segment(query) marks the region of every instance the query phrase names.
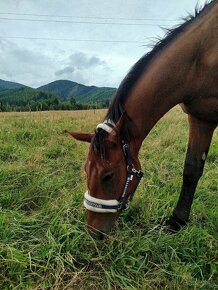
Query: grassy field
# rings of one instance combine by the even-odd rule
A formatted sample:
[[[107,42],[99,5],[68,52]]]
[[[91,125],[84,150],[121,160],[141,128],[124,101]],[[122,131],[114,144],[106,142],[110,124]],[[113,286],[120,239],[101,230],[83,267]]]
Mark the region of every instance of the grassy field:
[[[96,124],[103,119],[105,111],[47,112],[35,113],[0,113],[0,289],[142,289],[218,289],[218,194],[218,162],[217,157],[218,135],[216,130],[211,146],[203,177],[199,183],[194,202],[189,225],[173,236],[166,234],[160,225],[161,221],[169,217],[177,200],[181,185],[183,165],[185,155],[188,132],[186,117],[179,108],[175,108],[163,118],[153,130],[143,144],[140,157],[145,175],[140,185],[134,200],[129,209],[123,213],[110,237],[102,242],[97,242],[88,235],[85,226],[85,211],[82,205],[83,193],[86,189],[86,178],[82,168],[86,157],[88,145],[77,142],[64,133],[64,129],[87,131],[93,130]]]

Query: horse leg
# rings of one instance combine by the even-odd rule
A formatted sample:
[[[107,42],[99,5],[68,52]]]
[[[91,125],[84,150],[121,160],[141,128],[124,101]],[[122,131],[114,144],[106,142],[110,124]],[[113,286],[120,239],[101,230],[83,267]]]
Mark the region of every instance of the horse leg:
[[[189,139],[187,152],[184,166],[183,177],[183,183],[179,199],[176,207],[170,219],[166,223],[168,230],[172,232],[179,231],[180,227],[185,225],[188,221],[189,216],[194,196],[198,181],[202,174],[206,157],[208,152],[212,137],[214,129],[217,128],[215,124],[202,121],[196,118],[189,114]]]

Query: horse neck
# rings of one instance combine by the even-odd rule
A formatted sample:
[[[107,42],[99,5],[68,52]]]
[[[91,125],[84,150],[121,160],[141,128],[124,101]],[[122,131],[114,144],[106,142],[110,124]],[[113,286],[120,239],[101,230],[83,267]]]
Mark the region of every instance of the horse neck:
[[[143,140],[161,117],[173,107],[178,104],[184,102],[191,90],[190,85],[194,80],[196,47],[199,47],[199,41],[200,37],[196,37],[196,30],[194,30],[195,36],[190,44],[191,31],[186,32],[182,37],[178,37],[177,39],[154,58],[134,85],[126,100],[124,107],[130,117],[135,125],[134,132],[137,151],[139,150]],[[190,33],[189,37],[187,37],[187,33]]]
[[[155,55],[146,67],[140,77],[134,84],[127,96],[124,107],[133,122],[135,128],[133,129],[136,152],[138,152],[143,141],[150,131],[162,116],[177,104],[189,101],[193,97],[199,97],[202,93],[202,83],[207,82],[207,72],[211,71],[211,67],[207,67],[204,62],[205,57],[207,54],[207,47],[214,47],[217,43],[214,39],[217,29],[218,1],[208,5],[213,9],[207,9],[185,29]],[[198,78],[198,69],[199,63],[203,70],[203,77]],[[201,39],[206,40],[204,43]]]

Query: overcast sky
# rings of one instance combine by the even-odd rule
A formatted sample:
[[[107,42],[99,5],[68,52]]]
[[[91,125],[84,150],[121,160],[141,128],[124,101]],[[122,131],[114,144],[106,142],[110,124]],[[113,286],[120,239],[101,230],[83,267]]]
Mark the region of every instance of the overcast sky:
[[[181,22],[180,18],[186,16],[189,12],[193,13],[197,0],[113,0],[107,1],[99,0],[6,0],[0,0],[0,79],[19,82],[33,87],[37,87],[58,79],[67,79],[88,85],[107,86],[117,87],[131,66],[143,55],[149,50],[148,45],[152,43],[157,36],[163,37],[164,33],[160,26],[171,27]],[[199,5],[203,4],[206,0],[199,0]]]

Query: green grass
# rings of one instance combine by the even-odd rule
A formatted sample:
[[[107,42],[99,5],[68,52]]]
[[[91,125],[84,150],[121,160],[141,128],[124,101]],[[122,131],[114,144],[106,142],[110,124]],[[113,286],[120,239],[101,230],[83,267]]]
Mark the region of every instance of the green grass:
[[[198,186],[193,206],[189,225],[174,235],[166,235],[159,222],[169,217],[176,203],[181,185],[183,166],[185,155],[188,131],[186,117],[177,107],[162,119],[145,140],[140,155],[145,176],[142,181],[133,202],[128,210],[122,214],[112,234],[104,242],[97,242],[88,235],[85,226],[85,211],[82,205],[83,193],[86,188],[86,179],[83,170],[83,166],[89,146],[75,141],[62,132],[66,129],[85,131],[93,130],[95,126],[104,117],[105,111],[25,113],[0,113],[0,289],[162,289],[218,289],[218,217],[217,202],[218,182],[217,178],[218,170],[217,152],[218,136],[216,130],[203,176]]]

